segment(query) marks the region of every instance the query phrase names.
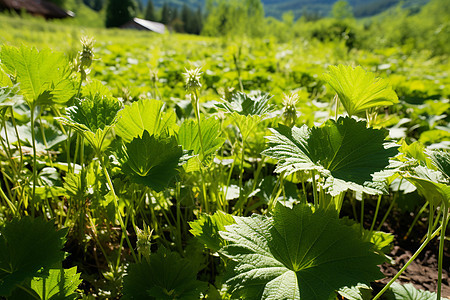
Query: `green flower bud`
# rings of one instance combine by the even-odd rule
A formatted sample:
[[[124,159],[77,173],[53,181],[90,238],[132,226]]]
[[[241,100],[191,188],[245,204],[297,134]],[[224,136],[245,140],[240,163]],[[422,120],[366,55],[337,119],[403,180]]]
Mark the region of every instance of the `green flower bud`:
[[[285,120],[285,124],[288,126],[292,126],[296,124],[295,123],[297,119],[297,115],[296,104],[299,99],[299,95],[295,93],[290,94],[292,95],[284,95],[283,103],[284,107],[283,116]]]
[[[79,52],[79,68],[82,69],[88,68],[91,66],[93,59],[94,54],[93,52],[93,48],[95,41],[93,38],[87,37],[86,36],[81,38],[82,47],[83,47],[82,51]]]

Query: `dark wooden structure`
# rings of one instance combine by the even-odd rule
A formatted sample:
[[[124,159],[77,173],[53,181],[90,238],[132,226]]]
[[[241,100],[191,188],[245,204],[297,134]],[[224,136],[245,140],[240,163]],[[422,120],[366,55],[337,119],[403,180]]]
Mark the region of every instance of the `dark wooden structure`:
[[[39,16],[43,17],[47,19],[60,19],[74,16],[74,12],[64,10],[55,4],[48,1],[42,0],[0,0],[0,11],[8,10],[13,11],[20,13],[24,11],[31,15],[35,16]]]

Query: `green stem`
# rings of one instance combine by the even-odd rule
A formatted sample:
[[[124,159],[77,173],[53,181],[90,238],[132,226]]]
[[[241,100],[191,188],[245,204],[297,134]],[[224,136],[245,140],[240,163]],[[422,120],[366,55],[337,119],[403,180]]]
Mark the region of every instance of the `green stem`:
[[[386,220],[390,212],[393,208],[393,207],[395,204],[397,197],[395,197],[395,194],[392,201],[389,206],[388,209],[385,214],[378,227],[377,226],[377,231],[380,231],[382,226]]]
[[[416,215],[406,234],[403,239],[406,240],[417,222],[420,217],[427,207],[429,203],[428,200],[422,207]],[[431,224],[431,219],[430,222]]]
[[[442,273],[443,257],[446,230],[448,222],[448,209],[447,205],[444,201],[443,204],[443,210],[442,226],[439,245],[438,267],[438,278],[437,295],[436,299],[438,300],[441,299]]]
[[[37,152],[36,148],[35,131],[35,122],[34,118],[35,106],[33,105],[30,107],[31,111],[31,131],[32,139],[33,159],[33,174],[32,185],[32,189],[31,206],[31,215],[34,219],[35,213],[35,198],[37,179]]]
[[[432,239],[438,234],[440,229],[441,229],[442,225],[432,234],[432,235],[425,240],[419,248],[408,261],[400,270],[388,283],[372,300],[376,300],[380,298],[389,288],[400,276],[415,259],[421,252]]]
[[[312,184],[313,192],[314,204],[315,208],[319,208],[319,201],[317,193],[317,186],[315,176],[315,170],[311,171],[312,177]]]
[[[112,183],[111,179],[107,170],[104,162],[104,158],[103,158],[101,159],[100,159],[103,171],[110,189],[113,195],[114,204],[117,211],[116,211],[122,231],[122,235],[124,235],[128,245],[130,249],[130,251],[135,261],[135,262],[139,262],[137,258],[130,240],[129,239],[126,228],[121,215],[119,207],[118,198],[115,193],[114,187]],[[119,255],[120,257],[120,253],[122,249],[119,249]],[[100,154],[99,157],[101,157]]]
[[[370,235],[371,235],[375,226],[376,221],[378,214],[381,202],[382,196],[383,195],[379,195],[378,198],[376,209],[373,219],[372,224],[370,230]]]

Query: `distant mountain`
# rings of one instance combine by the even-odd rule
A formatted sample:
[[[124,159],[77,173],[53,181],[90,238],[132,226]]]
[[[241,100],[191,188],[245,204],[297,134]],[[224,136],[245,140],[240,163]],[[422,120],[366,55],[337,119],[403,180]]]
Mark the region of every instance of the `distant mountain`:
[[[293,11],[295,16],[300,17],[303,13],[314,14],[321,16],[328,16],[333,5],[338,0],[262,0],[266,16],[272,16],[277,18],[281,18],[282,14],[289,11]],[[398,4],[402,0],[347,0],[353,8],[354,13],[356,17],[365,17],[375,15],[384,11]],[[166,2],[172,6],[180,7],[184,4],[187,4],[191,8],[204,7],[205,3],[205,0],[153,0],[153,4],[157,7],[161,7]],[[422,6],[430,0],[403,0],[402,3],[406,6]],[[148,0],[141,0],[145,6]]]

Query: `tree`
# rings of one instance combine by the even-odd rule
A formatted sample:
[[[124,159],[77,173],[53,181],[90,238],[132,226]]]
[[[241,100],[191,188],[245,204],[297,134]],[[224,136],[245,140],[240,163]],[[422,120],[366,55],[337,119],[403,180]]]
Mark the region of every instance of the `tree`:
[[[152,21],[156,21],[155,12],[154,6],[152,0],[149,0],[147,4],[146,10],[145,13],[145,19],[148,20]]]
[[[133,0],[109,0],[106,10],[106,21],[105,23],[106,27],[118,27],[124,24],[129,21],[134,17],[135,13],[135,6]]]
[[[184,4],[182,8],[181,15],[181,19],[183,23],[184,32],[188,33],[192,33],[192,12],[189,7],[185,4]]]
[[[170,23],[171,19],[171,15],[170,8],[167,3],[166,1],[163,5],[161,13],[161,18],[160,22],[167,25],[168,24]]]
[[[352,8],[347,1],[343,0],[339,0],[333,5],[331,14],[334,19],[341,20],[350,19],[354,17],[353,13]]]

